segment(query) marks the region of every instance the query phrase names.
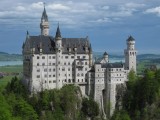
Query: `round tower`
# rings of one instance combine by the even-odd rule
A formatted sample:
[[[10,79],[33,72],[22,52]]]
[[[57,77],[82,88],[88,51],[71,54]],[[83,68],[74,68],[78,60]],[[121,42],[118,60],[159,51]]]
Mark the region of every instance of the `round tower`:
[[[130,70],[128,71],[133,70],[136,72],[136,58],[137,52],[135,48],[135,39],[131,36],[130,35],[126,41],[127,47],[128,48],[124,50],[125,58],[125,69]]]
[[[48,36],[49,34],[49,24],[48,17],[46,12],[45,5],[44,6],[44,10],[42,14],[40,26],[41,30],[41,35]]]

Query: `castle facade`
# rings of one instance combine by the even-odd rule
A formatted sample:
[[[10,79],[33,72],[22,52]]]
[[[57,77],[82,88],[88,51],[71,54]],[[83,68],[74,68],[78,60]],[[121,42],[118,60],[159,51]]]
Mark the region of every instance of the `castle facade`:
[[[108,54],[105,52],[102,59],[97,61],[93,62],[92,54],[92,49],[91,44],[88,37],[80,38],[62,38],[59,25],[58,25],[55,37],[49,35],[49,24],[48,17],[44,6],[44,10],[42,14],[40,26],[41,31],[41,35],[37,36],[30,36],[28,31],[27,33],[25,42],[23,44],[23,82],[27,87],[30,92],[33,93],[39,92],[48,89],[60,89],[63,85],[70,84],[74,84],[79,86],[81,90],[83,96],[88,96],[93,97],[95,101],[97,101],[100,107],[101,112],[104,116],[107,115],[112,115],[114,111],[116,105],[117,85],[123,85],[128,80],[127,76],[128,76],[129,71],[133,69],[136,73],[136,55],[137,51],[135,49],[135,40],[131,35],[127,40],[127,47],[124,51],[125,57],[125,63],[110,63]],[[110,106],[109,108],[104,106]]]

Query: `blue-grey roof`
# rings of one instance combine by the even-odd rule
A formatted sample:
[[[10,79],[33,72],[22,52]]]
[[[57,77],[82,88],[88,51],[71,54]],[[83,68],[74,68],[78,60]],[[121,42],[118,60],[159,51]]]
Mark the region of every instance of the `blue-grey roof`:
[[[102,68],[123,68],[124,66],[124,64],[122,63],[105,63],[107,64],[102,64]]]
[[[30,48],[35,48],[35,54],[39,54],[40,50],[41,47],[42,49],[42,53],[45,54],[51,54],[56,52],[55,45],[55,38],[51,36],[48,36],[41,35],[37,36],[29,36],[24,44],[23,49],[27,44],[25,43],[29,43]],[[88,38],[62,38],[62,53],[64,54],[68,54],[70,49],[70,53],[75,53],[75,49],[73,48],[77,48],[76,53],[79,54],[85,54],[86,52],[86,47],[88,50],[88,54],[91,51],[89,39],[88,41]]]
[[[135,41],[135,39],[131,36],[129,36],[127,40],[128,41]]]
[[[42,14],[41,20],[49,21],[48,20],[48,18],[45,7],[44,6],[44,10]]]

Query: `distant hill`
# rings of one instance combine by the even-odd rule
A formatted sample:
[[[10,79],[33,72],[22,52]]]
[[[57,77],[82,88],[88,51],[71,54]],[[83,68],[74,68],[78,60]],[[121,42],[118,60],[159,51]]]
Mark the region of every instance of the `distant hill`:
[[[0,61],[18,61],[22,60],[22,55],[18,54],[11,54],[3,52],[0,52]]]
[[[141,55],[137,55],[137,60],[147,60],[160,59],[160,53],[159,55],[157,54],[139,54]],[[112,59],[124,59],[124,55],[120,54],[121,55],[109,54],[109,58]],[[93,52],[93,57],[95,58],[96,56],[97,59],[103,57],[103,52]]]
[[[20,54],[11,54],[3,52],[0,52],[0,61],[17,61],[22,60],[22,55]],[[138,61],[147,60],[160,59],[160,53],[159,55],[155,54],[139,54],[141,55],[137,55],[137,59]],[[109,59],[122,59],[123,60],[124,59],[124,55],[120,54],[120,55],[113,54],[109,54]],[[97,58],[96,59],[102,58],[104,53],[102,52],[93,52],[93,59]]]

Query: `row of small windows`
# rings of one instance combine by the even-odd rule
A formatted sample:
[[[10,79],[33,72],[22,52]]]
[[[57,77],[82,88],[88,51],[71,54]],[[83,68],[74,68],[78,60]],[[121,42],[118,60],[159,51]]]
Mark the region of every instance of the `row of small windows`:
[[[83,65],[84,63],[82,62],[77,62],[77,65]],[[85,62],[85,64],[86,65],[89,63]]]
[[[122,71],[122,69],[118,69],[117,67],[116,71]],[[114,71],[114,69],[109,69],[109,71]]]
[[[57,57],[53,56],[49,56],[49,59],[55,59]],[[65,57],[67,60],[70,56],[65,56]],[[87,56],[82,56],[83,59],[87,58],[85,57]],[[37,59],[40,59],[40,56],[37,56]],[[45,59],[45,56],[42,56],[42,59]],[[80,56],[77,56],[77,59],[80,59]],[[71,57],[73,60],[74,56],[71,56]],[[63,58],[63,56],[60,57]]]
[[[66,79],[61,82],[67,82],[72,83],[70,82],[75,82],[73,78],[73,80],[69,79],[68,78],[68,82],[67,79]],[[78,79],[77,82],[87,82],[87,79],[83,80],[85,79],[80,79],[82,80]],[[49,83],[56,83],[56,80],[50,81],[52,80],[48,81]],[[43,82],[46,83],[48,82],[46,81]],[[60,83],[60,80],[59,81]]]
[[[116,81],[121,81],[121,79],[116,79]],[[109,81],[111,81],[110,78]]]

